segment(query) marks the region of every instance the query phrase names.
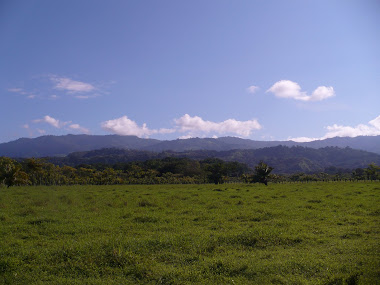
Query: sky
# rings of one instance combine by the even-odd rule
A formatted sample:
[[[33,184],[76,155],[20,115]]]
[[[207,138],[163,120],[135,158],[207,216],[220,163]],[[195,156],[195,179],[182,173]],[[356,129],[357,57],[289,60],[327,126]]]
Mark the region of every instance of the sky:
[[[113,0],[109,1],[89,0],[0,0],[0,143],[45,135],[88,134],[97,135],[116,134],[168,140],[180,138],[233,136],[257,140],[286,140],[307,141],[338,136],[380,135],[380,1],[374,0],[251,0],[247,1],[203,0],[180,1],[172,0]]]

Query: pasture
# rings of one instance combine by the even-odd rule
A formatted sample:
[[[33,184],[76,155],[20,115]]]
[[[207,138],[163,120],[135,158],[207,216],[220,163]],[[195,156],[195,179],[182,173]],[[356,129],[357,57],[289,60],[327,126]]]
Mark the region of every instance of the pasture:
[[[273,184],[268,186],[253,184],[193,185],[123,185],[95,186],[54,186],[0,188],[0,284],[330,284],[380,284],[380,182],[319,182],[315,183]]]

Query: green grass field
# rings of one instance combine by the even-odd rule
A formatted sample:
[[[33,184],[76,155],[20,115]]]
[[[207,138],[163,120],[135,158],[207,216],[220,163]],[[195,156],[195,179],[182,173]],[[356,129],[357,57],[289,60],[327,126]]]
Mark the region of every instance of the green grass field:
[[[0,189],[0,284],[331,284],[380,284],[380,182],[334,183],[279,184],[261,185],[232,184],[218,185],[181,185],[17,187]]]

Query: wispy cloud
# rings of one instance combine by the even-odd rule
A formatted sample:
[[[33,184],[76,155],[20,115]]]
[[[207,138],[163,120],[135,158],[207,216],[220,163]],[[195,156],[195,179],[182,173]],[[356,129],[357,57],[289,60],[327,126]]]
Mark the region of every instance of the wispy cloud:
[[[24,95],[29,99],[33,99],[37,97],[34,93],[28,92],[21,88],[8,88],[7,91],[10,92],[22,95]]]
[[[369,136],[375,136],[380,135],[380,115],[374,119],[368,122],[368,124],[360,124],[354,127],[350,126],[346,126],[334,124],[334,125],[326,127],[327,133],[323,136],[319,138],[302,137],[292,138],[288,139],[298,142],[307,142],[317,140],[321,140],[329,138],[338,137],[346,137]]]
[[[298,83],[288,80],[282,80],[277,82],[270,88],[265,92],[272,92],[276,97],[293,99],[303,101],[320,101],[326,99],[330,97],[335,96],[335,92],[333,87],[320,86],[313,91],[311,95],[309,95],[305,92],[301,91],[301,87]]]
[[[33,120],[32,123],[37,124],[41,123],[45,123],[55,128],[60,129],[64,128],[65,129],[69,131],[74,131],[82,133],[89,134],[90,130],[78,124],[74,123],[71,122],[73,121],[62,121],[53,117],[47,115],[42,118]],[[30,124],[26,124],[22,127],[29,130],[31,130]],[[42,134],[41,130],[39,129],[34,130],[36,131],[41,134]],[[43,130],[43,133],[47,131]]]
[[[26,130],[30,138],[31,137],[33,136],[33,131],[30,127],[29,124],[25,124],[21,127],[24,128]]]
[[[69,129],[70,127],[70,129],[78,131],[83,133],[88,134],[90,133],[89,129],[82,127],[78,124],[72,124],[68,126]]]
[[[83,93],[95,91],[96,89],[92,84],[74,80],[66,77],[60,77],[55,75],[51,75],[53,76],[50,76],[50,80],[55,84],[54,89],[70,92],[68,93]]]
[[[21,88],[8,88],[7,91],[10,92],[25,96],[25,98],[30,99],[34,99],[40,97],[34,93],[36,92],[30,92],[25,90]]]
[[[48,115],[47,115],[40,119],[37,119],[33,120],[33,123],[46,123],[56,128],[60,128],[70,123],[70,121],[68,122],[62,122],[59,120],[52,117]]]
[[[94,94],[90,95],[75,95],[74,97],[78,99],[87,99],[94,98],[99,96],[99,94]]]
[[[39,87],[28,90],[16,86],[11,88],[5,89],[9,92],[21,95],[25,95],[25,98],[32,99],[38,98],[41,99],[56,99],[60,97],[64,94],[66,94],[78,99],[88,99],[98,97],[108,93],[104,89],[107,84],[101,83],[95,86],[94,84],[86,82],[73,79],[69,77],[51,74],[49,75],[38,76],[36,80],[40,79],[40,82],[33,82],[33,86],[37,86]],[[47,78],[48,84],[45,83]],[[43,80],[41,80],[41,76]]]
[[[247,89],[247,92],[252,94],[256,93],[259,89],[259,87],[257,86],[251,85],[253,86],[249,86]]]
[[[27,93],[21,88],[8,88],[7,91],[15,93],[23,94],[23,95]]]

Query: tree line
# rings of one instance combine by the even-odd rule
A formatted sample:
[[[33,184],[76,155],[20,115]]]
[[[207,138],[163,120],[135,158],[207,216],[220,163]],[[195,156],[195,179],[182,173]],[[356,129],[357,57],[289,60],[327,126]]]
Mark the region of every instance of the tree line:
[[[380,180],[380,167],[375,164],[370,164],[366,169],[358,168],[350,173],[339,173],[331,174],[323,172],[311,174],[299,173],[289,175],[271,174],[273,168],[262,161],[252,169],[243,163],[235,162],[229,162],[216,158],[210,158],[199,160],[184,158],[167,157],[162,159],[152,159],[144,161],[122,162],[111,164],[101,163],[76,165],[75,167],[64,165],[59,166],[41,159],[30,158],[17,161],[7,157],[0,157],[0,185],[9,187],[15,185],[64,185],[87,184],[97,185],[116,184],[191,184],[212,183],[219,184],[229,182],[264,183],[273,182],[277,183],[286,182],[300,182],[355,179],[353,180]]]

